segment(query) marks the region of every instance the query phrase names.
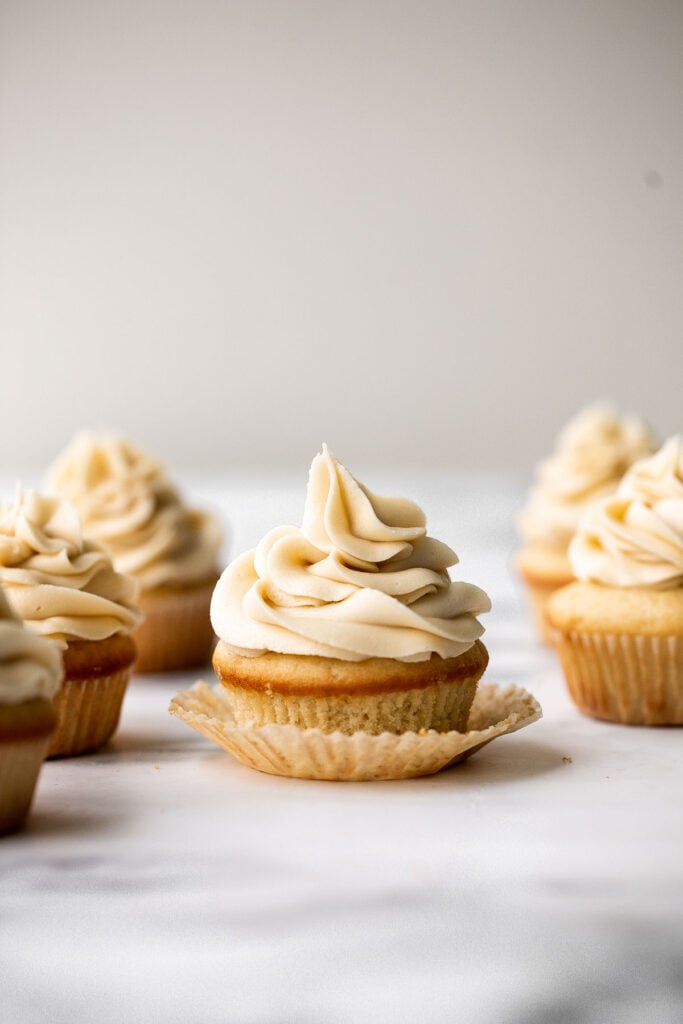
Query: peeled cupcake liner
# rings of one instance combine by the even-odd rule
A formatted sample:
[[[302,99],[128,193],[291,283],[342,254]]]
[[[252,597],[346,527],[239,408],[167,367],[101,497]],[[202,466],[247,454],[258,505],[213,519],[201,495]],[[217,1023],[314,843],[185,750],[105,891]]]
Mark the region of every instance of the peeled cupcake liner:
[[[190,689],[180,693],[171,701],[169,712],[182,720],[247,766],[269,774],[298,778],[334,781],[373,781],[406,779],[432,774],[464,760],[497,737],[521,729],[539,719],[543,712],[534,697],[520,687],[502,688],[494,684],[480,685],[473,703],[466,733],[425,731],[374,735],[360,731],[351,734],[325,733],[316,728],[302,728],[292,725],[239,726],[234,721],[229,700],[222,686],[199,681]]]
[[[54,699],[54,705],[57,716],[57,725],[48,750],[48,758],[78,755],[98,749],[109,740],[117,728],[124,696],[133,666],[129,665],[111,674],[92,677],[65,679],[59,692]]]
[[[160,672],[199,666],[209,662],[215,639],[209,618],[210,599],[216,582],[212,579],[203,586],[191,586],[186,589],[149,591],[140,594],[139,605],[145,616],[144,620],[133,634],[138,651],[136,672]]]
[[[644,725],[683,725],[683,637],[612,634],[552,629],[552,635],[562,666],[570,695],[580,711],[592,717],[623,724]]]
[[[20,828],[28,814],[42,763],[46,756],[51,736],[50,732],[16,740],[0,740],[0,835],[6,835]]]

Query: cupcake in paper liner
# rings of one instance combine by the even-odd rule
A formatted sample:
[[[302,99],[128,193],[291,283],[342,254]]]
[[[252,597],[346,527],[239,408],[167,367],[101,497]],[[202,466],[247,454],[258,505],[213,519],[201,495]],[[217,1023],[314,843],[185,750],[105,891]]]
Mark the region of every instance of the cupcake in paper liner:
[[[569,551],[577,581],[558,591],[548,605],[548,620],[572,698],[582,712],[597,718],[628,724],[655,725],[683,725],[683,440],[678,436],[667,442],[657,454],[634,465],[624,478],[615,496],[606,499],[587,513]]]
[[[13,614],[0,587],[0,835],[14,831],[22,825],[28,813],[42,763],[45,758],[57,720],[52,701],[59,688],[63,672],[61,655],[54,644],[29,632]]]
[[[513,687],[502,688],[492,684],[481,684],[473,700],[466,732],[429,730],[374,734],[362,731],[329,733],[316,728],[271,724],[261,726],[239,725],[234,718],[229,698],[224,688],[199,682],[189,690],[177,695],[171,703],[169,711],[247,766],[266,773],[295,778],[335,781],[373,781],[408,779],[432,774],[459,763],[496,738],[523,728],[541,718],[541,709],[533,697],[521,688]]]
[[[479,587],[451,579],[448,569],[459,561],[448,545],[429,536],[423,511],[408,499],[373,495],[324,447],[311,466],[302,525],[275,527],[255,548],[236,559],[222,574],[212,597],[211,618],[219,640],[212,662],[221,686],[212,692],[205,684],[177,697],[170,710],[250,766],[277,774],[320,779],[375,779],[411,777],[437,771],[506,729],[517,728],[537,711],[510,709],[480,731],[471,724],[478,683],[488,661],[478,615],[489,610],[491,601]]]
[[[518,518],[522,546],[516,557],[517,570],[525,583],[535,623],[540,636],[545,641],[551,641],[546,615],[548,601],[554,592],[575,579],[568,552],[569,545],[586,510],[614,492],[624,474],[633,463],[654,451],[655,443],[645,424],[635,417],[618,415],[609,405],[595,405],[583,410],[566,425],[560,435],[553,455],[539,464],[534,485]]]
[[[223,534],[215,518],[203,510],[188,508],[158,461],[117,434],[82,434],[75,437],[48,473],[48,489],[70,500],[80,512],[85,534],[107,549],[117,570],[133,577],[139,585],[138,605],[145,618],[134,634],[138,652],[136,672],[159,672],[207,664],[215,641],[209,618],[210,597],[218,577],[218,556]]]
[[[477,684],[488,662],[478,615],[490,609],[489,597],[474,584],[451,580],[448,569],[459,560],[447,544],[428,536],[424,512],[407,498],[374,496],[324,447],[311,466],[302,525],[274,527],[255,548],[238,557],[222,574],[212,597],[211,618],[219,640],[213,659],[214,669],[229,698],[235,718],[240,725],[287,724],[330,732],[400,733],[425,729],[465,729]]]
[[[137,650],[130,634],[141,618],[134,604],[137,587],[132,579],[115,571],[108,555],[99,546],[84,538],[77,512],[68,502],[29,491],[19,494],[14,504],[0,508],[0,578],[10,605],[29,631],[47,639],[61,655],[64,673],[63,683],[53,699],[58,722],[49,747],[48,756],[66,756],[93,750],[105,744],[116,729],[125,691]]]

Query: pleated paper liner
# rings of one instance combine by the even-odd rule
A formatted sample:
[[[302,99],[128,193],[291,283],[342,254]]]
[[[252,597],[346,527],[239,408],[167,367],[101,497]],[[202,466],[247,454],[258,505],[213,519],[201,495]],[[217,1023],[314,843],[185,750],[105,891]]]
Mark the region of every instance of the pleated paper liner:
[[[215,639],[209,616],[210,602],[216,580],[212,578],[208,583],[180,588],[163,588],[142,592],[139,599],[139,606],[144,615],[144,620],[134,633],[138,654],[135,669],[137,673],[161,672],[205,665],[209,662]]]
[[[42,763],[46,755],[50,739],[50,732],[41,736],[34,736],[14,741],[0,741],[0,836],[20,828],[27,816]]]
[[[683,725],[683,637],[623,635],[553,630],[553,641],[558,652],[570,694],[577,707],[589,716],[613,722],[635,725]]]
[[[98,749],[106,743],[115,731],[118,724],[123,699],[130,675],[130,665],[109,675],[83,679],[65,679],[61,689],[54,701],[57,715],[57,726],[49,747],[48,757],[58,757],[71,756]]]
[[[233,719],[229,700],[220,684],[212,687],[200,680],[189,690],[179,693],[171,702],[169,711],[248,766],[270,774],[290,777],[336,781],[361,781],[406,779],[432,774],[463,760],[497,737],[520,729],[539,719],[542,713],[538,702],[522,688],[485,684],[479,687],[471,710],[468,733],[430,731],[374,735],[359,731],[349,735],[338,732],[327,734],[316,728],[304,729],[292,725],[238,726]]]

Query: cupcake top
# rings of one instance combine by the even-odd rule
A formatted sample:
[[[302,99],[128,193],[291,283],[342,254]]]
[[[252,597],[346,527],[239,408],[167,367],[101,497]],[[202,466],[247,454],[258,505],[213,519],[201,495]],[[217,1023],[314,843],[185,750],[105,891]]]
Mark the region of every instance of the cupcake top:
[[[0,705],[15,705],[38,698],[51,699],[60,687],[63,673],[62,660],[59,650],[53,643],[28,631],[12,612],[3,591],[0,586]]]
[[[661,589],[683,587],[683,437],[673,437],[654,455],[635,464],[623,479],[615,495],[603,501],[588,511],[569,549],[569,556],[577,579],[618,587],[647,587]]]
[[[28,491],[19,494],[14,504],[0,508],[0,579],[11,606],[31,631],[48,637],[64,649],[69,640],[100,640],[121,632],[131,631],[142,618],[133,605],[137,592],[136,581],[115,571],[109,556],[99,545],[84,539],[77,510],[65,500]]]
[[[118,570],[132,575],[138,580],[143,591],[163,586],[179,586],[201,582],[215,578],[222,532],[216,520],[206,512],[186,507],[158,461],[118,435],[84,433],[76,436],[48,473],[48,489],[70,500],[77,508],[81,516],[85,533],[107,548]]]
[[[623,475],[634,462],[652,453],[655,447],[653,437],[643,422],[636,417],[619,415],[608,405],[594,405],[582,411],[568,423],[560,434],[554,454],[539,464],[535,483],[517,523],[525,543],[544,545],[565,550],[574,534],[583,513],[589,505],[614,492]]]
[[[423,662],[436,653],[444,658],[454,657],[469,649],[484,631],[475,615],[490,610],[489,597],[475,585],[451,581],[447,569],[459,560],[449,546],[427,536],[425,515],[417,505],[403,498],[374,496],[324,447],[311,466],[302,527],[284,526],[271,530],[254,549],[246,552],[227,567],[215,588],[211,608],[212,625],[220,640],[236,653],[255,657],[266,652],[323,656],[355,662],[374,657]]]

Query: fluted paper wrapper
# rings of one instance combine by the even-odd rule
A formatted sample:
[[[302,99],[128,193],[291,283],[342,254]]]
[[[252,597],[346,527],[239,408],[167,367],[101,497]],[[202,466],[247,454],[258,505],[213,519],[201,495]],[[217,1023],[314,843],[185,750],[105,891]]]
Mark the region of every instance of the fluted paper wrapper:
[[[232,716],[230,703],[222,687],[199,682],[193,688],[176,695],[168,710],[248,766],[270,774],[300,778],[336,781],[361,781],[406,779],[435,773],[466,758],[498,736],[521,729],[541,717],[541,708],[534,698],[523,689],[512,686],[504,689],[493,684],[479,686],[470,714],[467,733],[429,731],[374,735],[360,731],[351,734],[325,733],[316,728],[306,729],[291,725],[238,726]]]
[[[209,662],[215,639],[209,616],[210,601],[214,585],[212,581],[204,587],[190,587],[186,590],[150,592],[140,594],[139,604],[145,618],[133,635],[138,650],[136,673],[168,671],[201,666]]]
[[[132,668],[128,666],[112,674],[82,679],[65,679],[59,692],[53,700],[57,717],[57,724],[48,752],[49,757],[71,756],[95,750],[104,745],[114,733],[118,724],[123,699]]]
[[[22,825],[28,813],[41,766],[47,752],[50,737],[49,733],[44,735],[18,740],[4,741],[0,742],[0,836],[14,831]]]
[[[553,630],[552,637],[560,658],[571,697],[582,712],[593,717],[618,723],[648,725],[683,725],[683,637],[656,637]]]

